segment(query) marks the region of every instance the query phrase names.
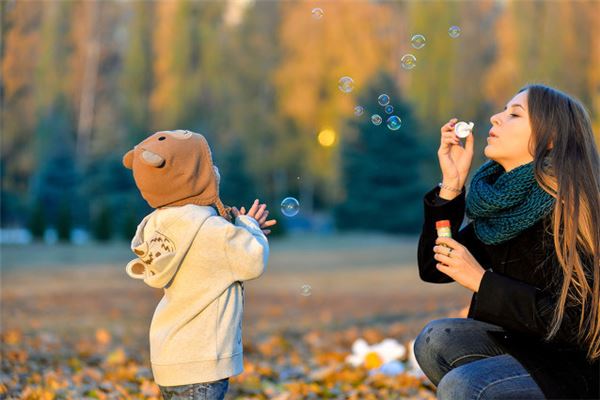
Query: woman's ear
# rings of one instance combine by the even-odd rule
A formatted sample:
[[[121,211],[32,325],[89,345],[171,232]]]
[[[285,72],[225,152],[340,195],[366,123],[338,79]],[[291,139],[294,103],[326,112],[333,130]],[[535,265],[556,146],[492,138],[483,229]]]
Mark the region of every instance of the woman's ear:
[[[123,157],[122,162],[125,167],[129,169],[132,169],[132,167],[134,152],[133,150],[129,150]]]

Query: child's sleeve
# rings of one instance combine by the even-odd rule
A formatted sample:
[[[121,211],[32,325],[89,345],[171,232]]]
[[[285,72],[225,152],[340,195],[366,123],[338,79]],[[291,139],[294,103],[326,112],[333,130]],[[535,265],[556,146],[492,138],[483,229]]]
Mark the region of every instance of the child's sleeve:
[[[225,250],[228,262],[232,272],[234,280],[239,281],[244,281],[258,278],[265,271],[269,253],[269,244],[257,221],[253,218],[245,215],[241,215],[236,218],[234,225],[229,225],[225,236]]]

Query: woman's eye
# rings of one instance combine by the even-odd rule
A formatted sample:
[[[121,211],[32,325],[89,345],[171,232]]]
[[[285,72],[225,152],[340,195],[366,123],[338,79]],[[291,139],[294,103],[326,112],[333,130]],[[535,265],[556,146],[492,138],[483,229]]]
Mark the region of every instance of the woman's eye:
[[[511,117],[518,117],[518,115],[514,114],[510,114]]]

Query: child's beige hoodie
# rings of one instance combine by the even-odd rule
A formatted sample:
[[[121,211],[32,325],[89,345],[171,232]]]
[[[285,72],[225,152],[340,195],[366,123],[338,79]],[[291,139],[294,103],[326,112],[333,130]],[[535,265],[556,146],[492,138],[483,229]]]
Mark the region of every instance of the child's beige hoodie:
[[[243,215],[236,218],[235,225],[218,216],[211,206],[187,205],[157,209],[142,220],[131,243],[131,247],[138,257],[126,266],[127,273],[154,288],[163,288],[164,294],[153,315],[149,334],[152,369],[156,383],[162,386],[172,386],[213,381],[236,375],[243,371],[242,337],[243,281],[258,278],[265,269],[269,251],[268,242],[255,219]]]

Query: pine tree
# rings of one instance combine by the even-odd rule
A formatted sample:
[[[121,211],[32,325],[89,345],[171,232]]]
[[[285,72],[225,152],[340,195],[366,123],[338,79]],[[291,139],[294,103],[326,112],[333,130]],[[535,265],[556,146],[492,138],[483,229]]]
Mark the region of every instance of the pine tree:
[[[342,143],[342,184],[345,190],[345,199],[335,210],[336,221],[339,229],[376,230],[395,233],[414,233],[419,231],[422,211],[421,200],[425,190],[420,178],[420,169],[424,151],[418,137],[420,133],[419,124],[411,107],[407,104],[398,91],[393,90],[394,84],[389,75],[383,74],[359,98],[367,111],[350,123],[351,130],[356,134],[352,137],[345,137]],[[378,95],[382,93],[390,95],[395,114],[401,118],[403,124],[399,130],[393,131],[386,126],[388,116],[377,102]],[[383,119],[382,125],[376,126],[371,122],[371,114],[379,114]]]

